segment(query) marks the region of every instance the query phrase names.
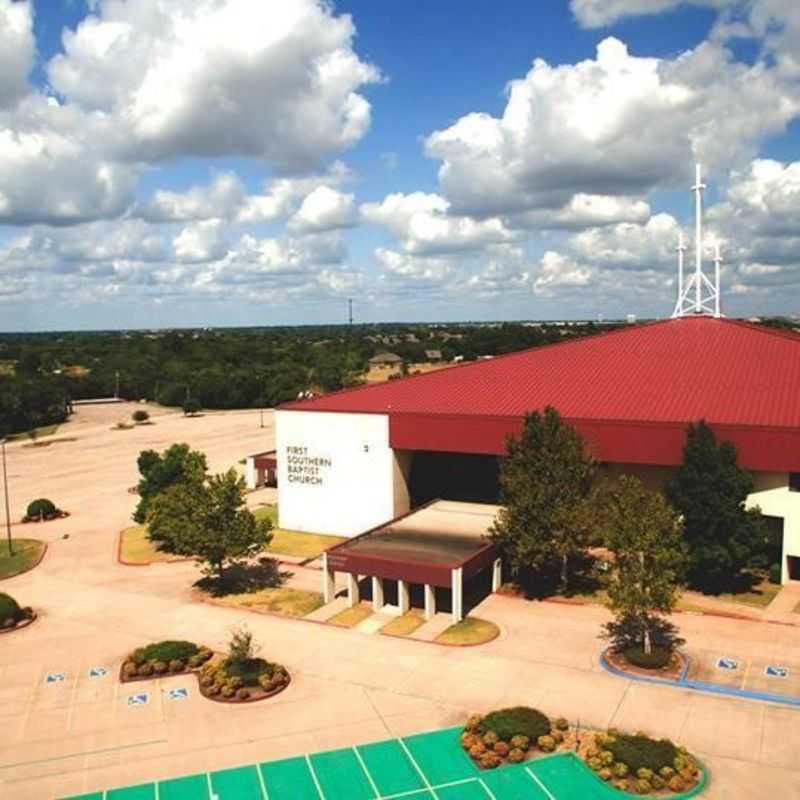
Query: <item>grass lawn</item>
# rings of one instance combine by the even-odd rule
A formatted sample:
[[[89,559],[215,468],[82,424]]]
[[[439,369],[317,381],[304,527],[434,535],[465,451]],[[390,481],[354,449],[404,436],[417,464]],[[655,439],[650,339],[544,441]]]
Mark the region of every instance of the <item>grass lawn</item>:
[[[343,627],[354,627],[372,614],[372,609],[370,605],[366,603],[362,603],[352,608],[348,608],[340,612],[327,620],[328,623]]]
[[[54,424],[52,425],[42,426],[35,429],[37,437],[48,436],[55,434],[59,428],[59,424]],[[18,441],[28,439],[30,438],[28,432],[18,432],[20,433],[11,434],[7,437],[9,441]]]
[[[434,640],[440,643],[454,645],[473,645],[482,644],[490,641],[499,635],[499,629],[494,623],[478,618],[468,617],[445,630]]]
[[[380,632],[398,636],[407,636],[411,634],[421,626],[424,622],[424,615],[422,611],[418,609],[411,609],[409,612],[392,620],[382,627]]]
[[[16,538],[12,539],[14,556],[9,556],[7,541],[3,540],[0,544],[0,579],[10,578],[27,571],[36,564],[46,546],[44,542],[35,539]]]
[[[277,507],[273,506],[256,509],[254,515],[259,519],[269,519],[274,526],[272,530],[273,538],[266,550],[267,554],[284,555],[302,558],[314,558],[326,550],[343,541],[343,537],[284,530],[277,527]]]
[[[148,564],[158,562],[166,562],[180,560],[180,557],[158,550],[147,536],[145,525],[136,525],[125,529],[120,533],[121,539],[121,555],[123,560],[137,564]]]
[[[782,587],[778,584],[773,584],[767,581],[764,581],[748,591],[739,593],[732,593],[720,594],[716,599],[736,604],[742,604],[754,607],[763,608],[767,606],[775,597]]]
[[[292,617],[302,617],[314,611],[323,605],[323,597],[321,593],[289,588],[266,588],[255,592],[229,595],[219,598],[217,602],[237,607],[266,612]]]

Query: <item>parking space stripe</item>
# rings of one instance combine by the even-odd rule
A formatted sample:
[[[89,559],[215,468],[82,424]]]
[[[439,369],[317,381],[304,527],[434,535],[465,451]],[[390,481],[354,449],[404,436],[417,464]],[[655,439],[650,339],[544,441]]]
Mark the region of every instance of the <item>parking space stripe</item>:
[[[364,772],[375,795],[376,800],[381,800],[381,794],[366,765],[357,747],[353,747],[352,749],[361,767]]]
[[[485,791],[491,800],[498,800],[494,794],[484,782],[483,780],[479,779],[478,782]]]
[[[209,800],[217,800],[217,796],[214,791],[210,773],[206,772],[206,778]]]
[[[397,739],[407,757],[422,779],[427,789],[430,790],[436,800],[440,799],[434,788],[430,783],[427,777],[418,764],[404,741],[400,738]]]
[[[525,770],[528,774],[547,796],[549,800],[557,800],[557,798],[551,793],[547,787],[539,777],[528,767],[526,767]]]
[[[305,758],[306,762],[316,789],[321,800],[327,800],[323,792],[309,755],[306,755]]]
[[[262,794],[264,800],[269,800],[269,795],[263,775],[261,770],[258,765],[254,765],[256,770]]]

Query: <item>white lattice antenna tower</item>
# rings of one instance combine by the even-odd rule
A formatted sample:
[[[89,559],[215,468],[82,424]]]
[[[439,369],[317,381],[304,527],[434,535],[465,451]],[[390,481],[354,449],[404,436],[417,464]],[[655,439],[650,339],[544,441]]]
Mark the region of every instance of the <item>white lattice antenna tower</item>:
[[[678,254],[678,297],[672,317],[707,314],[717,317],[721,316],[720,307],[720,265],[722,261],[719,244],[715,248],[715,270],[713,283],[703,271],[703,233],[702,229],[703,215],[702,195],[707,185],[702,183],[701,167],[698,163],[696,167],[696,180],[692,190],[695,194],[695,270],[687,277],[684,271],[684,256],[686,249],[682,232],[679,237]]]

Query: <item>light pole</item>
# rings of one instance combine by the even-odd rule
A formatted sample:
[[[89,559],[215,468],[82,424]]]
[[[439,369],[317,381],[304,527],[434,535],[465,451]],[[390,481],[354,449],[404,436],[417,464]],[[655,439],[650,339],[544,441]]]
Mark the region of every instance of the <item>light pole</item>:
[[[6,459],[6,438],[0,439],[0,450],[2,453],[3,477],[4,487],[5,509],[7,536],[8,548],[10,557],[14,555],[13,542],[12,544],[9,503],[7,472]]]

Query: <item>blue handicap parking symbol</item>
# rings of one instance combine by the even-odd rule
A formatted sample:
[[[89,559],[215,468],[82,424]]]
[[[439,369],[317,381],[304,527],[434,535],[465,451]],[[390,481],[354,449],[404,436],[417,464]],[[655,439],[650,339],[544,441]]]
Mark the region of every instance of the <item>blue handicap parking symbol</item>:
[[[148,693],[141,693],[137,694],[131,695],[127,698],[127,704],[130,706],[137,706],[146,705],[149,701],[149,697]]]
[[[63,682],[67,675],[63,672],[58,672],[56,673],[51,673],[47,674],[46,679],[46,683],[50,684],[53,683]]]
[[[167,695],[168,699],[173,700],[180,700],[187,699],[189,695],[189,691],[188,688],[183,687],[179,687],[168,690]]]
[[[96,666],[89,669],[89,674],[88,672],[90,678],[98,678],[106,676],[108,673],[108,669],[104,667],[100,666]]]
[[[789,671],[787,668],[779,666],[768,665],[765,669],[765,675],[769,677],[785,678],[788,677]]]
[[[732,658],[726,657],[720,657],[717,662],[717,668],[727,670],[734,670],[738,669],[739,665],[738,661]]]

